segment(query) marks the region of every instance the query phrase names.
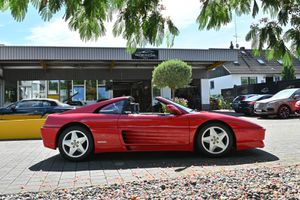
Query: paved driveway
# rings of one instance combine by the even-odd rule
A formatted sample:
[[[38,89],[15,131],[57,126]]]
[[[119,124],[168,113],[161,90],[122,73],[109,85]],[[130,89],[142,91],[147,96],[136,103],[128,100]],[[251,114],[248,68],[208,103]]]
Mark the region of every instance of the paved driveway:
[[[265,142],[266,146],[265,148],[234,153],[225,158],[213,159],[204,158],[193,153],[181,152],[177,153],[171,152],[133,153],[115,153],[96,155],[86,162],[74,163],[64,161],[58,154],[58,152],[44,148],[41,140],[15,141],[0,141],[0,193],[12,193],[26,191],[39,191],[52,190],[58,188],[69,188],[93,185],[101,185],[142,180],[171,178],[182,176],[191,175],[208,171],[223,170],[228,170],[238,168],[274,165],[281,165],[300,164],[300,122],[299,118],[290,119],[286,120],[247,118],[248,120],[253,121],[261,125],[267,129]]]

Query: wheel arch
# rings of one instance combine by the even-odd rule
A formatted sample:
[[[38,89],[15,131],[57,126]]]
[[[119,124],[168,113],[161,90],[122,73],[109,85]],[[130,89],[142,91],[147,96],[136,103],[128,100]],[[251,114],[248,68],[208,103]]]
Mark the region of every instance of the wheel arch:
[[[278,105],[277,113],[281,107],[285,106],[289,108],[290,112],[293,112],[290,106],[291,105],[285,104],[287,103],[282,103],[279,107]]]
[[[90,134],[93,140],[93,142],[95,141],[92,133],[90,129],[86,124],[79,122],[71,122],[69,123],[68,123],[61,127],[58,132],[56,136],[56,147],[58,147],[58,143],[59,137],[62,133],[65,130],[70,127],[75,126],[79,126],[84,128],[88,131],[89,131]]]
[[[223,125],[227,127],[231,132],[234,140],[233,143],[233,148],[237,149],[236,148],[236,136],[233,130],[230,125],[223,121],[219,120],[210,120],[203,123],[204,124],[199,125],[194,135],[193,142],[193,148],[195,151],[196,147],[196,139],[198,135],[199,133],[200,135],[200,132],[201,128],[205,127],[207,125],[214,123],[218,123]]]

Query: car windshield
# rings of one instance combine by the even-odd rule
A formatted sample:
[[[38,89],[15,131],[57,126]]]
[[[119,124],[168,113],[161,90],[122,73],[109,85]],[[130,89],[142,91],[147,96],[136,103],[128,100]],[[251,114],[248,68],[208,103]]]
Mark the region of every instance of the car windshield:
[[[288,98],[292,96],[295,91],[297,91],[297,89],[286,89],[288,90],[283,90],[275,94],[272,98],[273,99],[279,99]]]
[[[260,98],[264,96],[262,95],[255,95],[257,96],[253,96],[246,99],[246,101],[256,101],[260,99]]]
[[[187,112],[190,113],[194,111],[194,110],[179,104],[169,99],[164,99],[166,100],[172,104]]]

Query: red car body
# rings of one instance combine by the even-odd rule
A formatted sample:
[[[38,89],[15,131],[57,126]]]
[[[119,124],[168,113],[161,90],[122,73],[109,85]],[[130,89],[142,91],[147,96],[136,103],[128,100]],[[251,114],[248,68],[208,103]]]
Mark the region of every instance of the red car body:
[[[295,105],[295,109],[297,114],[300,114],[300,100],[298,101],[297,101]]]
[[[119,101],[128,99],[131,97],[118,97],[62,113],[49,115],[41,131],[44,146],[55,150],[58,146],[58,136],[68,127],[78,125],[85,127],[90,131],[93,139],[93,153],[114,152],[149,151],[194,151],[196,134],[201,127],[207,124],[215,122],[223,124],[232,130],[234,138],[234,146],[236,150],[240,150],[264,147],[264,143],[265,129],[260,126],[248,121],[236,117],[220,114],[208,112],[188,112],[176,104],[172,104],[169,100],[159,97],[155,98],[160,102],[170,105],[178,111],[178,114],[137,113],[115,114],[98,113],[98,109]]]

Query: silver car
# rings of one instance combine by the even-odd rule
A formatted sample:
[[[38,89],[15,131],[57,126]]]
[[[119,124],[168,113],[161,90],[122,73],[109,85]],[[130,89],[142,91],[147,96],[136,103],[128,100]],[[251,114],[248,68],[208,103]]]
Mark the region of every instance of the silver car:
[[[300,88],[295,88],[291,89],[286,89],[281,91],[277,93],[273,96],[271,98],[259,101],[254,105],[254,113],[262,117],[266,117],[272,115],[276,115],[280,118],[284,119],[288,118],[291,114],[294,114],[296,110],[296,106],[295,105],[298,100],[300,100]]]

